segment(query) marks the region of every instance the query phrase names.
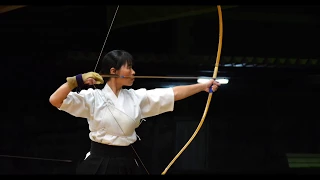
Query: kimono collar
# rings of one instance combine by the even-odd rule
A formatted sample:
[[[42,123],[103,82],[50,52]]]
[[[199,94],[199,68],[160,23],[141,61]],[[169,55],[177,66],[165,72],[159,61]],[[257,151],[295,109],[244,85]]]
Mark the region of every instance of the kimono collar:
[[[122,95],[122,90],[124,89],[120,89],[118,96],[118,98],[107,83],[106,84],[105,86],[102,90],[103,93],[107,98],[112,100],[114,104],[117,104],[118,100],[122,98],[120,98]]]

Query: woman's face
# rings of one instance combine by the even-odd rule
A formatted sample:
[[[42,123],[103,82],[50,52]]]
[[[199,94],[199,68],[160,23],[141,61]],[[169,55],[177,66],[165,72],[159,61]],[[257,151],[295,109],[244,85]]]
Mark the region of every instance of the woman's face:
[[[133,67],[127,65],[127,62],[126,64],[122,66],[119,70],[117,70],[116,74],[120,76],[133,76],[135,75],[135,71],[131,68]],[[132,86],[133,82],[134,82],[134,78],[117,78],[117,83],[121,84],[123,86]]]

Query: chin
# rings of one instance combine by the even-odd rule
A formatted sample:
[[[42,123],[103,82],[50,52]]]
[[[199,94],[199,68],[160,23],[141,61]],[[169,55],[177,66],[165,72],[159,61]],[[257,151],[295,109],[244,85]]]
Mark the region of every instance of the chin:
[[[134,83],[129,83],[124,86],[132,86],[133,84]]]

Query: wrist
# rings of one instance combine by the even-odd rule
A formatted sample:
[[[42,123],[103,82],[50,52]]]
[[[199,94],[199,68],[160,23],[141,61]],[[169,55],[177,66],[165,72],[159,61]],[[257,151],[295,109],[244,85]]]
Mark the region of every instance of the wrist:
[[[206,91],[208,86],[207,85],[206,83],[200,83],[202,91]]]
[[[80,88],[84,86],[84,84],[83,75],[81,74],[79,74],[75,76],[77,84],[77,87],[81,87]]]

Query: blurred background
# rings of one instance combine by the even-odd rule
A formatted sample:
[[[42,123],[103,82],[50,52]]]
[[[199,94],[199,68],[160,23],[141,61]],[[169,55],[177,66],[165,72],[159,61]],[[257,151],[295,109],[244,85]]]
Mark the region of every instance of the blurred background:
[[[166,174],[199,174],[224,173],[299,172],[318,173],[320,165],[319,123],[318,112],[320,81],[319,45],[320,19],[319,6],[236,6],[222,5],[223,25],[223,42],[218,77],[229,79],[228,84],[223,84],[213,96],[207,116],[200,132]],[[0,6],[1,59],[5,66],[0,66],[4,75],[2,93],[6,100],[1,123],[0,174],[75,174],[75,168],[89,150],[90,146],[88,125],[86,119],[77,118],[56,109],[48,103],[50,95],[70,76],[94,70],[117,5],[88,6]],[[219,28],[218,12],[215,5],[205,6],[126,6],[120,5],[102,55],[114,49],[122,49],[131,53],[135,59],[133,67],[138,75],[185,76],[212,76],[218,48]],[[150,174],[160,174],[192,135],[200,121],[205,107],[208,94],[200,93],[175,104],[175,110],[152,118],[147,118],[136,131],[142,140],[135,144],[135,148]],[[132,88],[151,88],[197,83],[197,80],[155,79],[137,79]]]

